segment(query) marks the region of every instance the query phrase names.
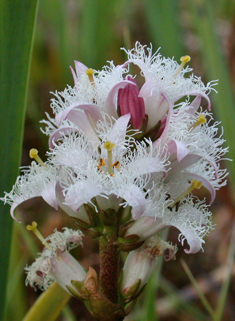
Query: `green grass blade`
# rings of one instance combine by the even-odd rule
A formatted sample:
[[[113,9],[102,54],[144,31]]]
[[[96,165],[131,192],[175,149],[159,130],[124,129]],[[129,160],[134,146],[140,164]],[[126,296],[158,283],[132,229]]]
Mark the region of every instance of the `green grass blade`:
[[[0,5],[0,36],[1,40],[0,53],[0,91],[1,107],[0,128],[1,132],[0,155],[1,164],[0,179],[1,183],[0,190],[0,196],[4,196],[4,191],[9,191],[14,183],[17,175],[20,162],[25,108],[26,93],[31,55],[37,7],[37,0],[1,0]],[[5,300],[7,274],[11,240],[12,222],[9,213],[9,206],[4,206],[1,201],[0,208],[0,234],[1,240],[0,263],[0,286],[1,290],[0,303],[0,315],[3,315],[4,304]]]
[[[232,236],[228,253],[227,264],[226,268],[226,272],[225,277],[222,284],[222,288],[220,294],[216,311],[216,316],[215,320],[217,321],[221,321],[223,316],[223,313],[229,288],[231,278],[232,270],[234,265],[235,245],[235,224],[233,228],[233,232]]]
[[[172,0],[167,1],[163,0],[147,0],[143,2],[145,9],[147,23],[149,27],[150,33],[150,38],[155,47],[161,47],[161,54],[172,57],[173,56],[178,60],[183,54],[183,47],[182,36],[180,31],[179,20],[179,5],[178,1]]]
[[[199,297],[205,308],[211,316],[213,320],[216,320],[216,316],[215,313],[212,308],[205,296],[198,285],[197,281],[196,280],[190,270],[186,263],[182,258],[180,261],[182,266],[190,281],[194,287],[197,292]]]
[[[231,158],[234,158],[235,152],[235,143],[234,145],[235,137],[234,125],[235,113],[235,103],[232,88],[232,84],[228,70],[225,57],[221,49],[215,30],[216,17],[214,11],[213,2],[202,0],[190,1],[193,16],[195,30],[200,38],[204,66],[207,73],[208,79],[219,79],[219,84],[215,87],[218,92],[217,96],[212,95],[213,103],[213,107],[218,119],[222,121],[222,125],[224,128],[224,136],[226,140],[226,145],[229,146],[229,154]],[[229,162],[228,164],[231,175],[231,181],[235,182],[235,167],[234,162]]]

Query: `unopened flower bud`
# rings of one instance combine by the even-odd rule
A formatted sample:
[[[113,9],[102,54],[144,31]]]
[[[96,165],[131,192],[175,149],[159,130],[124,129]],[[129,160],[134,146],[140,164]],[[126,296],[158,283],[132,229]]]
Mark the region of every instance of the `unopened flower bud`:
[[[177,248],[164,241],[160,240],[159,236],[155,236],[148,239],[141,247],[136,250],[130,252],[126,260],[123,270],[123,277],[121,286],[124,297],[129,298],[135,298],[138,294],[142,287],[147,283],[153,272],[156,266],[157,262],[157,257],[161,256],[165,250],[169,249],[170,254],[167,259],[173,258],[177,250]]]
[[[119,105],[121,115],[125,115],[129,113],[130,113],[131,117],[130,122],[134,129],[138,129],[141,128],[143,121],[145,117],[145,109],[144,100],[143,98],[138,96],[139,94],[139,90],[137,85],[133,79],[129,77],[126,79],[132,81],[134,85],[130,84],[126,85],[123,89],[119,89],[118,96],[118,107]]]
[[[50,258],[51,268],[50,272],[55,281],[59,283],[62,288],[69,292],[73,295],[79,298],[85,296],[86,293],[85,288],[83,289],[84,282],[86,277],[86,273],[82,266],[76,261],[72,255],[70,255],[68,251],[62,251],[58,248],[56,252],[57,256]],[[78,290],[78,286],[74,287],[74,281],[77,281],[81,282],[81,288]]]

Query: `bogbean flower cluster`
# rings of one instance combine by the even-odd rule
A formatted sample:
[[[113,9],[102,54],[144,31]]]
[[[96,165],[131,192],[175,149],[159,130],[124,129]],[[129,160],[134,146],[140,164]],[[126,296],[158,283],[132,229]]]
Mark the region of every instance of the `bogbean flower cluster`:
[[[126,51],[128,58],[124,64],[116,66],[111,62],[100,71],[96,71],[75,60],[75,70],[71,69],[74,80],[74,87],[69,86],[62,92],[56,92],[51,102],[54,117],[47,116],[47,120],[42,121],[45,125],[44,133],[49,136],[49,149],[46,162],[42,162],[35,149],[30,151],[30,156],[35,159],[17,180],[11,192],[6,194],[3,200],[11,205],[11,214],[14,219],[14,210],[19,204],[33,197],[40,196],[51,206],[56,208],[60,207],[79,224],[82,229],[92,236],[102,236],[102,225],[109,225],[116,221],[115,216],[119,215],[118,244],[121,250],[130,252],[124,267],[122,292],[129,297],[146,283],[155,265],[155,259],[167,249],[170,251],[169,258],[173,258],[177,249],[167,242],[161,242],[156,234],[165,228],[172,226],[179,230],[179,238],[187,253],[195,253],[202,249],[204,238],[213,227],[209,207],[215,199],[216,190],[225,185],[226,170],[220,168],[219,162],[228,150],[222,147],[224,141],[218,133],[218,123],[213,120],[209,95],[216,82],[209,82],[206,86],[192,71],[186,64],[190,60],[189,56],[181,57],[181,65],[172,59],[162,57],[159,52],[152,54],[152,49],[137,43],[134,49]],[[67,256],[63,264],[66,264],[68,253],[55,251],[50,255],[47,250],[42,256],[46,271],[39,276],[51,274],[48,266],[57,255]],[[194,190],[204,186],[210,193],[210,200],[200,200],[194,194]],[[139,68],[143,84],[140,89],[137,83],[138,77],[129,73],[129,64],[133,64]],[[33,285],[37,283],[42,287],[37,272],[33,278],[34,265],[28,271],[27,282]],[[203,99],[207,106],[205,110],[200,106]],[[130,266],[136,268],[130,273]]]

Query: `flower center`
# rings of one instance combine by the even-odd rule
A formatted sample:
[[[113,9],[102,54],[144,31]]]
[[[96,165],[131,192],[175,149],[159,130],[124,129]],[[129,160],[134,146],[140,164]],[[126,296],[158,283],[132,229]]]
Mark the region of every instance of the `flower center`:
[[[187,190],[186,190],[174,200],[174,202],[169,205],[168,208],[171,208],[177,203],[184,197],[194,190],[195,189],[200,189],[202,186],[202,182],[197,180],[191,180],[191,186],[189,186]]]
[[[178,69],[174,75],[175,78],[177,75],[178,75],[185,65],[185,64],[191,60],[191,57],[188,55],[184,56],[183,56],[180,58],[181,64]]]
[[[106,141],[104,145],[104,148],[107,149],[108,153],[108,172],[112,177],[113,173],[113,168],[112,155],[112,151],[113,149],[116,145],[110,142],[111,141]]]

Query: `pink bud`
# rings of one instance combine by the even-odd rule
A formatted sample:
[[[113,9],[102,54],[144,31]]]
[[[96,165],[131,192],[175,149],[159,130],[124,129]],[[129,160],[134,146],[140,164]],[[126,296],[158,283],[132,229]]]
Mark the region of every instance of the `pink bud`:
[[[137,85],[135,82],[131,77],[127,77],[127,80],[133,82],[133,85],[131,84],[126,85],[124,88],[119,89],[118,94],[118,105],[120,109],[121,116],[125,115],[129,113],[130,113],[131,117],[130,122],[134,129],[139,129],[142,125],[143,121],[145,117],[145,110],[144,99],[141,97],[139,97],[139,90]]]

